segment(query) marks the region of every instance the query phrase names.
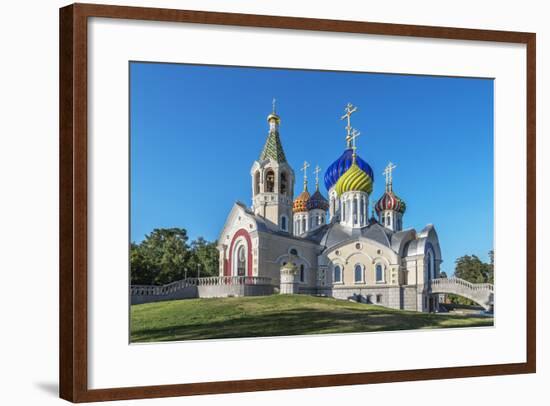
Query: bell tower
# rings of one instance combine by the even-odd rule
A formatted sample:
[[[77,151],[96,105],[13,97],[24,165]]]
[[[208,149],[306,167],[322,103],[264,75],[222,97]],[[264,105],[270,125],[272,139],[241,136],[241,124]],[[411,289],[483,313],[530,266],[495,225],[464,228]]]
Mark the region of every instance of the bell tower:
[[[251,169],[252,187],[252,209],[256,215],[264,218],[275,225],[283,232],[293,233],[293,214],[292,210],[294,190],[294,172],[288,163],[283,149],[279,134],[280,118],[276,112],[274,98],[272,111],[267,118],[269,129],[266,141],[259,158],[253,164]]]

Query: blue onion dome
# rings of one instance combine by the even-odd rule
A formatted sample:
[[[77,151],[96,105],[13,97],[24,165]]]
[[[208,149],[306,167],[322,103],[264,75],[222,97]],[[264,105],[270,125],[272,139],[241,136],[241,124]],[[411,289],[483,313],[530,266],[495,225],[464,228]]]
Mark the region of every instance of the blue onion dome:
[[[364,192],[368,194],[372,193],[373,183],[373,179],[363,170],[358,166],[356,162],[353,162],[350,167],[338,180],[336,184],[336,192],[339,197],[346,192],[355,191]]]
[[[307,206],[310,199],[310,195],[306,188],[294,201],[293,204],[293,212],[295,213],[308,211]]]
[[[387,190],[384,194],[378,201],[375,206],[377,213],[387,210],[394,210],[401,213],[404,213],[406,209],[406,205],[404,201],[400,198],[391,190]]]
[[[317,189],[313,195],[310,198],[307,204],[307,208],[309,212],[309,210],[319,209],[325,211],[329,210],[329,203],[327,199],[322,195],[318,189]]]
[[[342,175],[352,166],[353,158],[353,149],[348,147],[338,159],[329,166],[325,173],[324,178],[326,189],[329,190],[334,186]],[[374,178],[373,171],[369,164],[358,156],[356,156],[356,163],[358,167],[368,175],[374,183]]]

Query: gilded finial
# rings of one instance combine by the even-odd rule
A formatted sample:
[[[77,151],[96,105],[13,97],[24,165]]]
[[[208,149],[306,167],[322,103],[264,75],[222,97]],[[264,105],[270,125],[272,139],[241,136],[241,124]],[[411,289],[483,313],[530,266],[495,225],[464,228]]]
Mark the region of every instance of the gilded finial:
[[[307,189],[307,168],[311,165],[306,161],[305,160],[301,169],[304,173],[304,191],[308,190]]]
[[[351,115],[355,112],[357,111],[357,107],[352,105],[351,103],[348,103],[345,108],[345,113],[341,118],[341,120],[347,119],[347,126],[345,127],[347,131],[346,141],[347,143],[347,148],[351,148],[351,137],[352,133],[351,120]]]
[[[351,147],[353,150],[352,159],[353,157],[353,163],[355,163],[356,159],[356,148],[357,150],[356,143],[356,138],[360,136],[361,134],[360,132],[355,129],[351,129],[350,142],[351,140]]]
[[[386,191],[391,191],[392,189],[392,171],[397,167],[391,162],[389,162],[385,169],[383,173],[384,176],[385,174],[386,182]]]
[[[321,172],[321,168],[317,165],[314,170],[316,183],[316,189],[318,192],[319,188],[319,173]]]

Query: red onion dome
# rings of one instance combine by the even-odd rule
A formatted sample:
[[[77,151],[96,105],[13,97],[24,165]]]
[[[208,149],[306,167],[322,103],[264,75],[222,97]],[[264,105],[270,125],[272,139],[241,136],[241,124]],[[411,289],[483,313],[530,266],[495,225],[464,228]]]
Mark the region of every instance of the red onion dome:
[[[378,201],[375,206],[375,209],[377,213],[387,210],[394,210],[401,213],[404,213],[406,209],[406,203],[392,192],[394,191],[386,191],[382,197]]]

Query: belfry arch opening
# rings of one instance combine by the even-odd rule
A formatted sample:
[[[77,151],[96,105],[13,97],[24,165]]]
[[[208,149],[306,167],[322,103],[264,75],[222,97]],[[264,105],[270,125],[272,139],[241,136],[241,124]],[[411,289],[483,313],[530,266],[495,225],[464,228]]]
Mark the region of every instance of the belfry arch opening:
[[[266,172],[265,189],[266,192],[274,192],[275,182],[275,175],[273,170],[271,169]]]
[[[288,191],[288,177],[286,173],[287,172],[281,172],[280,177],[280,184],[279,188],[280,190],[280,194],[286,195]]]

